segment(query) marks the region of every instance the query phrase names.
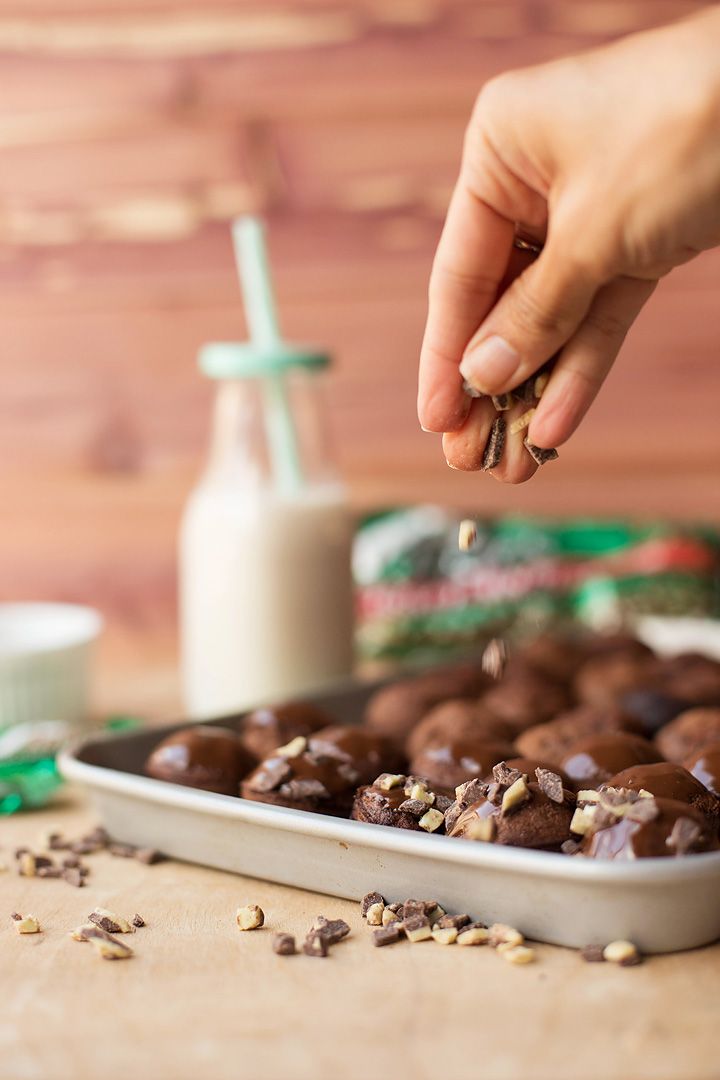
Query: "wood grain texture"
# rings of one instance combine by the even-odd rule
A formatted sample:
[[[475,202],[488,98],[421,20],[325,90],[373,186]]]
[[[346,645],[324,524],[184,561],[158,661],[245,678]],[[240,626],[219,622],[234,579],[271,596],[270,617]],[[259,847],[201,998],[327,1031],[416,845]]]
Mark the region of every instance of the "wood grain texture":
[[[704,1080],[715,1075],[719,1045],[716,1010],[720,986],[720,946],[654,958],[638,968],[584,963],[574,950],[537,945],[535,964],[514,968],[489,948],[443,947],[431,941],[374,949],[356,904],[199,867],[169,862],[150,867],[101,853],[85,859],[92,871],[86,888],[75,889],[61,881],[19,878],[13,869],[0,875],[0,952],[2,1076],[54,1080],[122,1080],[129,1075],[167,1080],[363,1080],[379,1070],[400,1080],[434,1080],[439,1076],[535,1077],[539,1080],[576,1080],[577,1076],[670,1080]],[[2,821],[2,858],[12,863],[12,851],[21,844],[36,848],[38,834],[52,826],[77,837],[97,822],[77,796],[68,794],[49,811]],[[138,911],[148,924],[128,938],[136,956],[120,963],[101,960],[90,947],[67,937],[98,904],[129,918]],[[302,938],[317,914],[346,919],[352,933],[323,960],[303,956],[277,957],[271,950],[272,934],[283,930]],[[240,934],[235,923],[236,908],[258,903],[266,914],[266,928]],[[36,936],[19,936],[8,917],[12,909],[35,914],[43,930]]]
[[[208,5],[161,0],[27,0],[2,5],[0,24],[0,599],[54,597],[95,603],[106,613],[111,635],[161,642],[168,666],[173,658],[175,536],[182,503],[203,460],[212,390],[196,373],[196,351],[204,341],[245,336],[227,224],[236,213],[258,209],[266,214],[284,330],[290,338],[325,342],[337,357],[328,393],[338,453],[356,508],[430,498],[480,514],[515,511],[655,515],[716,521],[720,515],[720,438],[717,428],[720,253],[707,254],[667,278],[640,318],[600,399],[559,460],[521,489],[505,489],[487,477],[461,475],[446,469],[437,438],[420,432],[414,410],[416,370],[429,268],[459,161],[462,135],[475,95],[485,79],[511,66],[538,62],[685,14],[701,6],[689,0],[506,0],[284,0],[272,6],[240,1]]]

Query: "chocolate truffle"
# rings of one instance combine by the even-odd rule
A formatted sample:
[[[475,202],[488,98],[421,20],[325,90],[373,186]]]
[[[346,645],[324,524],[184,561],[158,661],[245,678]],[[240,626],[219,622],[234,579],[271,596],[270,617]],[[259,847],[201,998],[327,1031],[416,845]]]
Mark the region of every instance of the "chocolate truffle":
[[[645,686],[640,686],[623,695],[620,702],[622,710],[637,721],[642,734],[651,739],[659,729],[690,707],[690,703],[680,699],[658,688]]]
[[[144,769],[145,773],[154,778],[185,786],[228,795],[237,795],[240,781],[255,765],[255,759],[243,746],[236,733],[230,729],[207,725],[198,725],[183,729],[167,737],[156,747],[147,760]]]
[[[541,759],[556,763],[562,759],[574,743],[586,736],[627,730],[639,734],[639,723],[627,715],[618,705],[612,703],[604,705],[581,705],[563,713],[552,721],[530,728],[516,738],[517,750],[525,757]]]
[[[475,778],[487,776],[497,763],[513,756],[515,752],[512,744],[479,736],[456,739],[451,738],[427,747],[412,758],[410,766],[411,772],[428,778],[433,786],[445,791],[453,791],[457,786]]]
[[[572,705],[572,698],[567,689],[562,683],[528,667],[526,670],[511,661],[501,682],[482,696],[481,702],[484,707],[510,725],[512,732],[516,735],[535,724],[547,722]]]
[[[431,671],[409,677],[393,683],[376,691],[368,702],[365,719],[368,726],[403,743],[418,723],[436,704],[452,698],[477,698],[491,683],[490,677],[483,672],[479,665],[467,664],[461,666]]]
[[[709,742],[720,741],[720,708],[695,708],[682,713],[660,730],[655,738],[655,742],[662,756],[669,761],[680,763],[697,750]]]
[[[607,784],[600,787],[601,792],[605,787],[638,791],[644,790],[659,798],[669,799],[690,804],[705,816],[717,832],[720,821],[720,800],[685,768],[673,763],[660,762],[656,763],[633,766],[611,777]]]
[[[353,778],[356,786],[370,783],[382,772],[396,773],[404,769],[406,764],[404,755],[393,740],[378,732],[363,726],[346,726],[334,725],[316,732],[308,738],[308,751],[318,757],[329,757],[345,763],[347,776]]]
[[[660,761],[662,757],[654,745],[639,736],[624,732],[617,732],[609,734],[589,736],[576,742],[561,760],[560,767],[569,777],[576,791],[595,788],[608,780],[617,773],[632,766]]]
[[[261,763],[241,784],[240,793],[244,799],[337,816],[345,816],[349,814],[357,784],[354,770],[342,759],[309,752],[306,738],[299,736],[281,753],[275,752]]]
[[[439,824],[435,814],[426,820],[425,815],[432,807],[442,814],[451,804],[452,800],[433,790],[429,780],[414,776],[384,774],[378,777],[372,785],[361,787],[356,794],[351,815],[352,819],[368,823],[418,831],[444,832],[444,820]],[[417,783],[429,794],[422,799],[413,798],[413,788]],[[421,826],[420,821],[426,822]]]
[[[427,748],[445,742],[449,739],[484,738],[495,741],[512,742],[512,726],[496,716],[483,706],[481,702],[475,701],[453,699],[435,706],[417,726],[407,740],[407,752],[411,758]]]
[[[693,653],[686,653],[671,657],[661,659],[659,666],[658,678],[663,690],[674,697],[687,701],[689,706],[720,706],[720,663],[704,655]]]
[[[703,746],[683,762],[684,767],[701,783],[710,791],[716,795],[720,796],[720,741],[714,741]]]
[[[602,859],[629,860],[648,857],[669,857],[697,852],[716,850],[720,846],[717,837],[702,814],[687,803],[659,798],[638,801],[654,804],[655,812],[649,810],[645,820],[638,820],[628,815],[605,827],[589,830],[582,842],[582,853],[588,856]]]
[[[572,679],[579,667],[586,658],[586,650],[579,639],[559,634],[545,633],[536,637],[522,647],[519,654],[522,660],[530,666],[560,682],[567,682]]]
[[[590,657],[580,668],[574,680],[574,689],[579,701],[590,704],[601,705],[620,701],[625,694],[640,686],[653,686],[658,662],[653,655],[619,650]]]
[[[526,800],[510,812],[503,812],[501,798],[496,803],[483,795],[466,805],[462,793],[459,800],[446,814],[446,829],[449,836],[471,840],[486,839],[497,844],[555,851],[559,851],[563,843],[570,838],[570,825],[574,810],[574,796],[569,791],[562,791],[562,802],[557,802],[550,798],[537,783],[530,782],[527,786],[528,795]]]
[[[297,736],[307,736],[314,732],[334,723],[334,718],[317,706],[304,702],[288,702],[280,704],[257,708],[242,719],[239,725],[239,732],[243,743],[259,762],[271,754],[273,750],[288,743]]]

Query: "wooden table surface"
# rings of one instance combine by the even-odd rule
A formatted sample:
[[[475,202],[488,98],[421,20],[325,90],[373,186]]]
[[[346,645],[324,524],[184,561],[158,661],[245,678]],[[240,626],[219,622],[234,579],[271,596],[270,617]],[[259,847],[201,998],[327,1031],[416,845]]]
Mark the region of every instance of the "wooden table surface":
[[[540,944],[534,965],[514,968],[489,948],[442,947],[431,941],[373,949],[357,904],[169,860],[150,867],[102,852],[85,858],[92,870],[85,888],[77,889],[62,881],[17,876],[12,855],[18,845],[37,847],[39,835],[51,825],[76,838],[98,822],[80,792],[65,791],[51,810],[4,820],[0,826],[0,858],[10,866],[0,877],[0,1077],[16,1080],[357,1080],[380,1075],[398,1080],[551,1078],[555,1080],[697,1080],[719,1076],[720,945],[683,954],[654,957],[635,968],[585,963],[575,951]],[[67,936],[98,904],[129,918],[138,911],[148,923],[129,939],[136,954],[130,961],[110,963]],[[317,914],[346,919],[352,932],[326,959],[275,956],[270,947],[273,933],[285,930],[302,937]],[[267,915],[265,929],[240,934],[235,923],[236,908],[257,902]],[[35,914],[43,929],[37,936],[19,936],[9,918],[12,910]]]

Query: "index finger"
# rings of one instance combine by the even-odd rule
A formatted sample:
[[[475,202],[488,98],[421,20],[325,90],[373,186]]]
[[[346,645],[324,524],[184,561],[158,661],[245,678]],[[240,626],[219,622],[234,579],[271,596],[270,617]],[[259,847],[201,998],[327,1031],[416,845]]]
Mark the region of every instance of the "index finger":
[[[420,358],[418,408],[420,423],[428,431],[444,432],[455,430],[461,425],[471,402],[463,392],[459,366],[466,346],[493,305],[512,251],[514,226],[468,189],[461,177],[454,191],[433,265],[430,281],[428,315]]]

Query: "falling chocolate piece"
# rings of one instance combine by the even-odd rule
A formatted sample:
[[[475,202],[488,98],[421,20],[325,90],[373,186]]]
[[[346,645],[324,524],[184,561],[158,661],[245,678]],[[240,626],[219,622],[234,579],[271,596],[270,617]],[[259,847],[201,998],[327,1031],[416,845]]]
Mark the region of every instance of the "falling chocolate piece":
[[[483,455],[481,470],[486,471],[493,469],[500,463],[505,441],[507,423],[502,417],[497,417],[493,422]]]
[[[501,639],[494,638],[488,644],[483,652],[481,662],[482,670],[496,680],[502,679],[508,659],[508,651],[506,643]]]
[[[548,462],[557,459],[559,455],[556,449],[552,448],[548,449],[544,449],[536,446],[527,439],[524,439],[524,446],[538,465],[543,465]]]

